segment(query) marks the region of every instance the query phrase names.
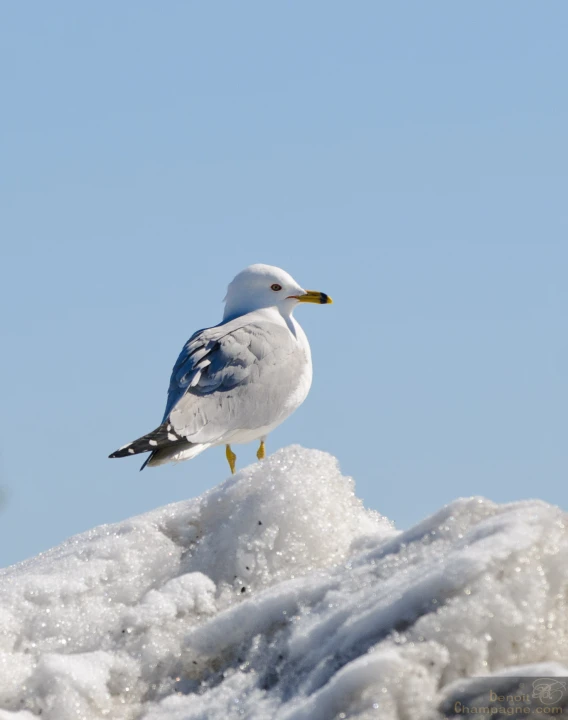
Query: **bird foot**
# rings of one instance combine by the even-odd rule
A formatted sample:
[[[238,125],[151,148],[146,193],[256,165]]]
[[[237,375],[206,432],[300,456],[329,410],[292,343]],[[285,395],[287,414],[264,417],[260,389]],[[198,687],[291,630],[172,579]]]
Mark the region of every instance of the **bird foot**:
[[[226,457],[230,467],[232,475],[233,474],[235,473],[236,462],[237,456],[233,453],[229,444],[227,444],[226,447]]]

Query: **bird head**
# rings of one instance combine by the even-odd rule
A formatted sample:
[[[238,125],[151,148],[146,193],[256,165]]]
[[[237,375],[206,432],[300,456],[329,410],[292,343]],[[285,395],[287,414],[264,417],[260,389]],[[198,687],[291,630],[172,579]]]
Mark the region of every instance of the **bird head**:
[[[264,308],[275,307],[284,315],[290,315],[297,304],[307,302],[321,304],[328,304],[332,302],[331,298],[327,295],[318,291],[305,290],[285,271],[277,267],[263,264],[254,264],[239,272],[228,286],[225,302],[224,320],[240,316],[249,312]]]

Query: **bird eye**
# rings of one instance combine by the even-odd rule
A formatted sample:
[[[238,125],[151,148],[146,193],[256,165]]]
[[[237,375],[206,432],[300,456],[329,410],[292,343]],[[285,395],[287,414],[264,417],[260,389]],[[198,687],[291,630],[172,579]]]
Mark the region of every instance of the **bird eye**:
[[[282,290],[282,286],[276,283],[271,285],[271,289],[276,292]]]

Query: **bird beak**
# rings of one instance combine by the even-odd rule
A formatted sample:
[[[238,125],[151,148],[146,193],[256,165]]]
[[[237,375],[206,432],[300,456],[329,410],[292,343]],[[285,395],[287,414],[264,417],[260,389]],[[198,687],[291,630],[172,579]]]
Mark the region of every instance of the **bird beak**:
[[[332,304],[332,299],[328,295],[322,292],[317,291],[307,290],[305,294],[299,295],[294,295],[289,297],[299,300],[297,301],[303,303],[328,304]]]

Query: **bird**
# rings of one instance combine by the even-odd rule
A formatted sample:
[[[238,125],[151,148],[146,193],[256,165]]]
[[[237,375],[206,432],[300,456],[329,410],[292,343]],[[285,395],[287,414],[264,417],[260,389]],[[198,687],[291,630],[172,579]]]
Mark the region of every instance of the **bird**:
[[[302,404],[308,394],[312,380],[312,359],[307,336],[293,315],[296,305],[307,303],[332,304],[331,298],[323,292],[303,289],[286,271],[271,265],[253,264],[238,273],[228,285],[222,322],[217,325],[196,331],[184,346],[172,370],[164,415],[161,424],[153,431],[123,446],[108,457],[113,458],[127,457],[142,453],[150,453],[140,469],[191,459],[211,447],[223,445],[231,473],[235,473],[237,458],[231,445],[260,441],[256,458],[264,460],[266,437]]]

